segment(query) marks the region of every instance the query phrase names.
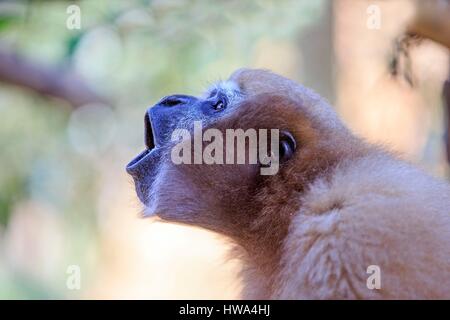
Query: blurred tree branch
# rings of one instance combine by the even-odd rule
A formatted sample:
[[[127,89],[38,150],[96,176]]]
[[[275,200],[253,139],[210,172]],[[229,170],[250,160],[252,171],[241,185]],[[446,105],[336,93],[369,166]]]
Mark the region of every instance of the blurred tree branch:
[[[450,2],[446,0],[429,0],[425,1],[421,0],[415,0],[416,12],[415,16],[408,28],[408,32],[434,41],[449,48],[450,48]]]
[[[444,102],[446,109],[446,138],[447,156],[447,160],[449,164],[450,162],[450,139],[449,135],[450,117],[450,76],[444,84],[444,88],[443,92]]]
[[[75,108],[88,103],[106,103],[107,101],[87,85],[82,78],[69,69],[40,65],[25,58],[20,56],[16,53],[3,50],[0,50],[0,81],[6,83],[11,84],[30,89],[42,95],[57,97],[66,101]]]
[[[416,0],[415,3],[416,9],[416,13],[414,18],[408,27],[408,33],[412,35],[418,36],[423,38],[427,38],[444,46],[450,49],[450,1],[446,0],[430,0],[426,1],[420,0]],[[449,77],[445,82],[443,88],[444,105],[446,117],[445,122],[446,128],[445,137],[446,141],[447,161],[450,165],[450,71],[449,73]]]

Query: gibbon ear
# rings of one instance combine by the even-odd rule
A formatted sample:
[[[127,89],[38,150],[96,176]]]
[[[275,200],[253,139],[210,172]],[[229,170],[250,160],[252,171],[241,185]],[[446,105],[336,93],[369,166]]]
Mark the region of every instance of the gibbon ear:
[[[287,161],[291,158],[292,158],[295,152],[297,147],[297,143],[295,139],[291,133],[287,131],[280,131],[279,151],[279,155],[280,163],[286,162]]]

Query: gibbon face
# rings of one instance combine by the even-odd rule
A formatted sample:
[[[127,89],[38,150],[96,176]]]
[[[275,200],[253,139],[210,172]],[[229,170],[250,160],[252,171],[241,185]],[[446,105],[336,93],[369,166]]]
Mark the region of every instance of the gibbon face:
[[[339,162],[365,154],[365,147],[345,129],[330,106],[317,95],[296,83],[268,71],[243,69],[237,71],[226,81],[217,83],[201,97],[174,95],[163,98],[145,113],[145,140],[147,149],[128,164],[127,171],[134,179],[138,197],[145,206],[145,215],[157,214],[162,219],[204,227],[233,237],[244,238],[260,229],[277,237],[285,236],[291,218],[300,206],[299,197],[313,180],[325,174]],[[255,130],[259,139],[262,135],[260,129],[266,129],[268,133],[268,156],[273,150],[278,152],[278,165],[274,174],[261,174],[261,169],[272,165],[258,157],[256,163],[209,163],[194,161],[200,159],[213,138],[203,136],[209,128],[225,137],[229,129]],[[177,145],[187,147],[182,155],[190,159],[192,163],[174,163],[173,152]],[[185,129],[190,133],[182,139],[173,139],[174,132]],[[231,147],[223,143],[224,158],[230,150],[237,154],[237,142]],[[279,133],[277,144],[273,145],[271,140],[273,129],[277,129]],[[202,130],[195,132],[194,121],[202,123]],[[201,150],[192,146],[196,141],[201,141]],[[249,141],[245,140],[246,152],[251,147]],[[260,149],[259,143],[254,149]]]

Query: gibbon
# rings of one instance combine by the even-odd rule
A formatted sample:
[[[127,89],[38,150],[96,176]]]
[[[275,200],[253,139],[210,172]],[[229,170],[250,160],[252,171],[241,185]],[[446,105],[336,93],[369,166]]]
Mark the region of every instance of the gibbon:
[[[134,179],[138,197],[145,206],[145,215],[157,215],[164,220],[206,228],[230,237],[244,252],[245,269],[242,274],[244,285],[243,299],[450,299],[450,185],[434,178],[381,147],[370,144],[352,134],[339,119],[332,107],[316,93],[290,80],[265,70],[239,69],[228,80],[217,83],[202,96],[173,95],[164,98],[146,112],[145,119],[146,150],[127,165],[127,171]],[[189,147],[197,137],[193,129],[194,121],[201,121],[205,130],[211,127],[225,136],[228,129],[279,130],[278,145],[268,151],[278,151],[279,170],[274,174],[263,175],[260,169],[269,165],[260,158],[254,163],[173,163],[173,150],[176,145],[185,144],[184,156],[198,156],[197,151]],[[194,135],[181,135],[181,139],[174,141],[174,132],[188,131]],[[204,147],[212,142],[204,137],[200,141]]]

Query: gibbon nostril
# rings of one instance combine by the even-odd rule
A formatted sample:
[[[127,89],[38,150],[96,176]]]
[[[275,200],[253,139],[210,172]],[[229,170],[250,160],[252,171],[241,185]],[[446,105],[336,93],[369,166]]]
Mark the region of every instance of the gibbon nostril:
[[[189,99],[186,98],[186,96],[180,95],[174,95],[163,98],[159,103],[159,105],[167,107],[171,107],[187,103]]]

